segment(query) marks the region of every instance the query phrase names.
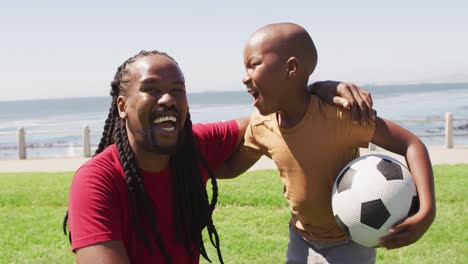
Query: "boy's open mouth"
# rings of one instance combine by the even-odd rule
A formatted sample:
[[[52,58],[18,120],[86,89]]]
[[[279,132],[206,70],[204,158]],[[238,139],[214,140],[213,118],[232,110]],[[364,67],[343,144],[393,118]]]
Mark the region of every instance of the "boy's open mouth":
[[[256,104],[258,100],[259,96],[259,92],[253,89],[249,88],[247,88],[247,92],[249,93],[253,96],[254,100],[254,104]]]

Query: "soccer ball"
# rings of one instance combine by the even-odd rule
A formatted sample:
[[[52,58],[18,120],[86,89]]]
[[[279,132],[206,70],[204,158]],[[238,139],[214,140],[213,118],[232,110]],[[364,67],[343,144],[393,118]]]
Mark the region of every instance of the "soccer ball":
[[[371,247],[378,247],[379,239],[389,233],[389,228],[398,222],[415,213],[419,208],[419,200],[413,179],[408,169],[398,161],[388,156],[375,154],[363,156],[350,162],[339,174],[335,182],[332,193],[332,209],[338,226],[355,242],[364,246]]]

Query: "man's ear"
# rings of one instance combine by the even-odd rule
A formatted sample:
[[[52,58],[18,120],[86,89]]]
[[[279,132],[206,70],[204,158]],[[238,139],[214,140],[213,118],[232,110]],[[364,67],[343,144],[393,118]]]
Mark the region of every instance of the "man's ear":
[[[296,76],[298,72],[298,68],[299,62],[297,58],[295,57],[290,57],[287,62],[287,68],[286,77],[287,79],[291,79],[295,77],[297,77]]]
[[[119,95],[117,99],[117,106],[120,118],[126,118],[126,97]]]

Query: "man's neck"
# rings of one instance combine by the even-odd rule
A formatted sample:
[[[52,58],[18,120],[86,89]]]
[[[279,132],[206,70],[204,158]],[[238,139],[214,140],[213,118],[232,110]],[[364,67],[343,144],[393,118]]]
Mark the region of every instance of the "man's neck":
[[[162,171],[166,169],[169,163],[170,155],[168,154],[161,154],[154,152],[145,150],[145,149],[137,144],[133,141],[129,135],[130,144],[133,151],[139,168],[146,171],[153,172],[158,172]]]
[[[171,155],[165,155],[159,154],[152,152],[146,152],[146,151],[143,153],[139,153],[135,152],[135,154],[138,165],[140,169],[151,172],[159,172],[164,170],[168,167],[170,156]]]

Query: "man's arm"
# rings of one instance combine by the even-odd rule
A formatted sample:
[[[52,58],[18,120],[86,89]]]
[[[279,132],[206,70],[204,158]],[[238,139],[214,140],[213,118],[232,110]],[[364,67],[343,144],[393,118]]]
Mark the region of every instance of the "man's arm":
[[[403,247],[415,242],[425,233],[434,220],[436,211],[433,173],[430,159],[426,148],[419,138],[407,130],[390,121],[379,118],[376,121],[376,126],[372,142],[373,143],[390,151],[401,155],[405,157],[417,188],[420,202],[420,207],[418,212],[390,229],[391,234],[386,236],[381,239],[380,245],[389,249]]]
[[[76,264],[86,264],[90,263],[97,264],[126,264],[130,263],[124,246],[122,241],[107,241],[77,249],[76,252]]]
[[[371,122],[375,122],[375,112],[372,108],[373,104],[372,98],[370,92],[358,87],[352,83],[348,83],[332,81],[321,81],[313,83],[308,86],[308,91],[319,96],[323,100],[328,103],[341,106],[346,109],[350,108],[353,122],[361,122],[361,125],[366,126],[367,123]]]

